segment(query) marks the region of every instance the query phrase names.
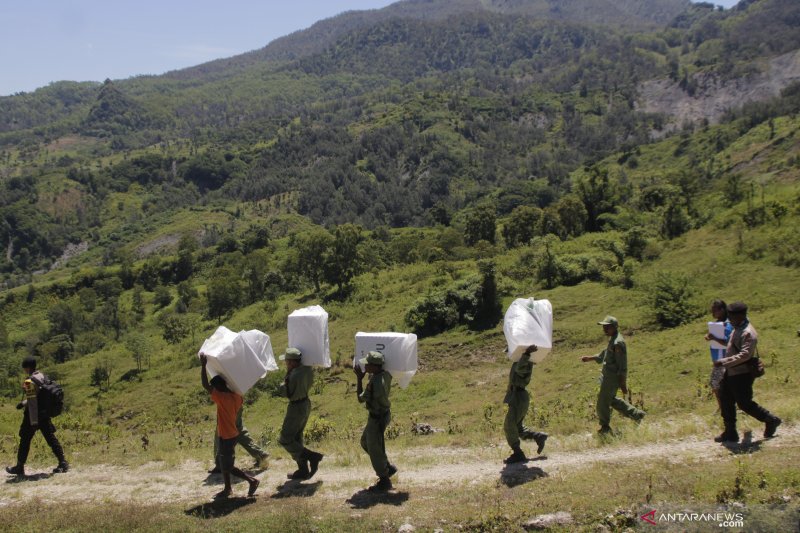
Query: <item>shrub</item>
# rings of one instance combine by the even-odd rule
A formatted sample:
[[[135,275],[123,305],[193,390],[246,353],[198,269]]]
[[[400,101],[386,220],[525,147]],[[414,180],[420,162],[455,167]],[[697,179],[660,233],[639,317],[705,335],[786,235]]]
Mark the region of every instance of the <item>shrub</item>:
[[[701,314],[691,302],[693,291],[688,278],[684,275],[662,271],[657,273],[647,292],[646,302],[651,308],[658,324],[665,328],[671,328],[689,322]]]

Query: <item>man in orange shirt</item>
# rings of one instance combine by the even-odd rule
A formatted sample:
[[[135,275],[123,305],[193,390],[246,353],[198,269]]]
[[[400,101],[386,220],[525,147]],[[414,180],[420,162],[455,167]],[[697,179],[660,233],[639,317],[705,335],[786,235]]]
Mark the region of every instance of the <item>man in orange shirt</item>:
[[[205,355],[201,355],[201,382],[203,387],[210,395],[217,408],[217,433],[220,439],[217,462],[222,472],[224,481],[224,490],[215,495],[215,499],[227,498],[232,494],[231,479],[231,474],[246,480],[249,484],[248,497],[253,497],[259,485],[259,480],[247,474],[234,466],[236,442],[239,432],[236,426],[237,413],[241,409],[243,402],[242,396],[230,390],[222,376],[217,375],[209,382],[206,368],[207,364],[207,359]]]

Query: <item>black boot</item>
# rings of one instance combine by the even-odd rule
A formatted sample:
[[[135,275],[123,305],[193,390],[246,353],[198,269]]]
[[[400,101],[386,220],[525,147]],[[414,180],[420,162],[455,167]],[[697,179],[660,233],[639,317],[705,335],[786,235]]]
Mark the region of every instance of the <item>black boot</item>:
[[[324,455],[320,453],[312,451],[306,448],[303,453],[303,458],[308,461],[309,466],[309,470],[308,479],[314,476],[318,469],[318,466],[322,459],[323,459]]]
[[[526,462],[528,460],[524,453],[518,445],[517,447],[513,448],[513,453],[507,458],[504,461],[505,464],[510,464],[522,462]]]
[[[61,460],[56,468],[53,469],[52,473],[64,473],[68,472],[69,468],[69,463],[65,460]]]
[[[771,438],[775,436],[775,433],[779,425],[782,423],[781,419],[773,415],[766,422],[764,434],[764,438]]]
[[[369,487],[369,491],[385,492],[391,490],[393,487],[391,480],[387,477],[380,477],[378,482],[374,486]]]
[[[713,439],[718,443],[735,443],[739,442],[739,437],[738,432],[734,429],[727,429],[722,433]]]
[[[537,454],[541,454],[545,446],[545,443],[548,437],[549,436],[545,433],[538,432],[533,438],[537,445]]]
[[[301,459],[297,461],[298,469],[294,472],[286,475],[288,479],[297,480],[305,480],[309,478],[309,471],[308,464],[305,458],[301,456]]]
[[[14,475],[18,477],[25,477],[24,466],[25,465],[17,465],[10,467],[6,467],[5,469],[8,474],[10,474]]]

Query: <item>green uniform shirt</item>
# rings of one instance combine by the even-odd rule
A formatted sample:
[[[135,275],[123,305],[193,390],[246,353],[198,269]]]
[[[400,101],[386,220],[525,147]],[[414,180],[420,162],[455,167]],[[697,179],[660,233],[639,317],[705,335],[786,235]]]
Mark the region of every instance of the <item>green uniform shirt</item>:
[[[383,371],[378,373],[373,374],[363,392],[358,398],[360,402],[365,403],[369,414],[373,416],[382,416],[390,411],[390,405],[389,396],[391,387],[392,377],[389,372]]]
[[[295,401],[304,399],[308,397],[310,388],[313,384],[314,376],[312,367],[302,365],[289,372],[285,381],[281,386],[279,391],[281,395],[286,397],[291,401]]]
[[[523,353],[520,359],[512,364],[509,376],[509,389],[516,387],[525,389],[530,382],[533,368],[533,364],[530,359],[530,354]]]
[[[612,375],[618,375],[623,376],[627,374],[627,354],[626,345],[623,336],[618,332],[610,338],[607,348],[599,353],[594,358],[598,363],[603,365],[603,374]]]

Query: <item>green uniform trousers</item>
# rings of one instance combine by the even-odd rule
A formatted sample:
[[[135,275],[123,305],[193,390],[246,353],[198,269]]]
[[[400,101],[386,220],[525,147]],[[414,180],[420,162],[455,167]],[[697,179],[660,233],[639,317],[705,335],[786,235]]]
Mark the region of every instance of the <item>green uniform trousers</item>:
[[[513,449],[517,448],[520,444],[520,438],[531,438],[538,433],[524,426],[523,423],[528,411],[530,402],[530,397],[528,391],[523,388],[516,387],[507,393],[506,397],[508,409],[504,422],[504,432],[509,446]]]
[[[265,451],[256,444],[249,432],[243,425],[242,416],[242,408],[237,412],[236,426],[239,433],[236,443],[242,446],[255,460],[260,460],[268,455]],[[220,442],[219,435],[215,434],[214,445],[214,453],[215,461],[219,450]]]
[[[295,461],[299,461],[305,448],[303,438],[305,428],[311,412],[311,401],[307,398],[289,403],[287,409],[280,434],[279,442]]]
[[[601,426],[610,426],[611,410],[612,407],[623,415],[634,420],[639,420],[644,416],[644,412],[636,408],[622,398],[615,397],[619,387],[619,379],[617,375],[613,374],[603,374],[601,377],[600,388],[597,399],[597,415]]]
[[[369,455],[373,469],[378,477],[387,477],[389,473],[389,462],[386,454],[384,433],[391,420],[390,412],[388,412],[383,415],[377,416],[369,415],[367,423],[361,437],[361,446]]]

